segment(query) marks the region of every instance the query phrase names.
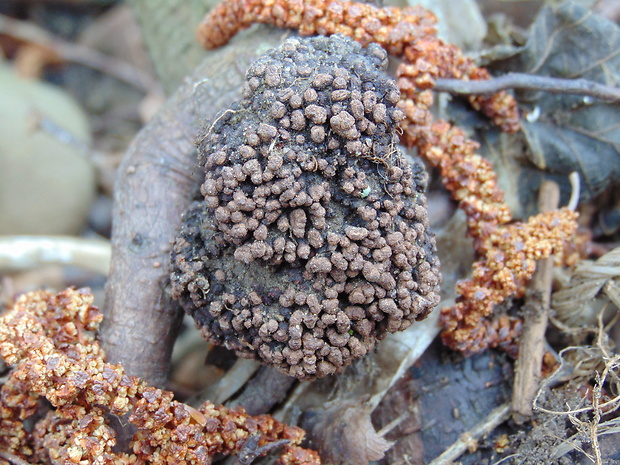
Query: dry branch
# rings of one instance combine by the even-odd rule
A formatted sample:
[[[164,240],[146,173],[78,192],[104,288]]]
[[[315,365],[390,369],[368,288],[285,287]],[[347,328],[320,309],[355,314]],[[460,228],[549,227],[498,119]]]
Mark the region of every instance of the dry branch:
[[[33,268],[41,265],[52,264],[78,266],[104,275],[108,273],[110,262],[110,245],[108,241],[73,237],[51,236],[6,236],[0,238],[0,270],[10,270]]]
[[[435,84],[434,90],[453,94],[468,95],[490,94],[509,89],[519,89],[544,91],[552,93],[582,95],[615,103],[620,103],[620,88],[609,86],[585,79],[567,79],[521,73],[510,73],[486,80],[468,81],[457,79],[438,79]]]
[[[470,446],[472,442],[476,442],[485,435],[490,433],[498,426],[504,422],[509,418],[510,410],[510,405],[505,403],[496,408],[479,423],[466,433],[462,434],[460,438],[438,457],[433,460],[429,465],[450,465],[464,453]]]
[[[163,292],[168,279],[170,241],[176,236],[183,212],[189,204],[199,185],[201,174],[197,166],[194,142],[200,128],[214,120],[240,96],[244,70],[255,57],[256,32],[260,35],[262,43],[274,46],[280,39],[279,34],[256,31],[229,48],[210,54],[184,86],[179,89],[151,121],[140,132],[129,148],[119,168],[113,215],[112,248],[112,262],[106,292],[105,319],[101,331],[102,343],[111,361],[122,362],[129,373],[140,377],[157,386],[162,386],[167,378],[170,355],[180,317],[179,309],[167,300]]]
[[[87,47],[68,42],[54,36],[45,30],[31,23],[14,19],[4,15],[0,15],[0,34],[5,34],[22,41],[40,46],[56,55],[62,60],[80,64],[114,77],[147,93],[152,92],[161,93],[158,85],[152,77],[130,64]]]
[[[532,403],[538,388],[545,345],[545,332],[547,327],[553,270],[553,256],[537,262],[537,268],[532,279],[531,289],[528,294],[525,310],[523,330],[519,344],[519,357],[516,364],[512,400],[513,419],[518,423],[522,423],[531,417],[533,412]],[[554,181],[544,181],[539,192],[539,211],[544,212],[549,212],[558,208],[560,194],[559,187]]]

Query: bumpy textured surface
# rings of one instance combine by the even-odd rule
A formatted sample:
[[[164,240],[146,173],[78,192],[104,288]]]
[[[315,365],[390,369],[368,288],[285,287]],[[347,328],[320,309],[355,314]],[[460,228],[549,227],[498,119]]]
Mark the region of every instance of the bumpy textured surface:
[[[201,191],[205,199],[194,203],[185,215],[183,229],[173,249],[172,293],[202,329],[203,335],[247,357],[257,357],[302,380],[337,372],[368,352],[385,333],[402,330],[427,315],[439,300],[439,266],[433,237],[429,234],[424,192],[427,177],[421,165],[406,163],[397,146],[396,126],[404,116],[397,106],[400,95],[395,83],[384,74],[388,54],[376,44],[365,48],[339,35],[328,38],[290,39],[279,49],[258,60],[248,71],[241,102],[223,115],[205,134],[200,145],[200,161],[207,173]]]
[[[438,77],[477,80],[490,78],[488,71],[479,67],[456,46],[443,42],[436,34],[434,15],[421,7],[381,8],[367,4],[342,0],[223,0],[210,11],[199,27],[198,40],[207,48],[213,48],[224,44],[239,30],[256,22],[297,29],[300,34],[344,34],[365,45],[373,41],[403,60],[396,69],[397,84],[402,96],[398,105],[406,117],[399,124],[401,132],[400,143],[417,149],[419,156],[439,168],[444,184],[468,216],[468,233],[474,240],[474,248],[481,258],[474,267],[474,276],[458,286],[459,297],[456,305],[442,310],[443,341],[455,349],[469,353],[497,346],[514,348],[520,329],[520,322],[506,318],[489,319],[494,305],[504,300],[529,282],[534,269],[533,263],[553,250],[558,253],[571,241],[576,227],[576,215],[561,211],[530,218],[526,224],[520,223],[509,225],[511,214],[490,162],[476,154],[478,144],[468,138],[461,129],[441,120],[434,121],[431,111],[433,100],[432,90]],[[491,118],[502,130],[513,132],[520,128],[518,107],[514,98],[504,91],[491,95],[470,96],[469,100],[473,107]],[[530,231],[533,237],[544,237],[550,229],[560,236],[561,243],[549,247],[549,241],[535,242],[524,250],[520,230]]]
[[[0,390],[0,450],[16,457],[11,463],[49,464],[160,465],[175,463],[209,465],[213,456],[241,453],[249,438],[255,438],[259,447],[283,440],[289,441],[277,463],[281,465],[320,465],[320,460],[316,452],[298,447],[305,434],[302,429],[282,424],[269,415],[249,416],[241,409],[231,409],[205,402],[197,409],[174,400],[174,393],[147,386],[144,381],[126,374],[123,367],[104,362],[105,355],[93,335],[102,319],[101,313],[92,305],[93,297],[87,290],[68,289],[58,294],[42,291],[25,294],[0,318],[0,354],[8,365],[15,365]],[[116,451],[116,433],[109,423],[109,415],[123,417],[138,428],[129,446],[132,453]],[[50,404],[41,403],[42,397]]]
[[[520,297],[524,295],[528,283],[536,268],[536,261],[550,257],[554,253],[561,255],[567,238],[574,236],[577,226],[577,213],[565,208],[556,211],[546,212],[530,217],[527,223],[519,222],[495,228],[480,248],[485,251],[484,258],[474,263],[472,278],[460,281],[457,285],[458,296],[456,305],[442,309],[441,320],[444,330],[441,335],[444,343],[467,354],[478,352],[488,347],[509,347],[514,335],[520,332],[520,321],[509,321],[505,318],[490,321],[484,319],[492,314],[493,307],[510,296]]]

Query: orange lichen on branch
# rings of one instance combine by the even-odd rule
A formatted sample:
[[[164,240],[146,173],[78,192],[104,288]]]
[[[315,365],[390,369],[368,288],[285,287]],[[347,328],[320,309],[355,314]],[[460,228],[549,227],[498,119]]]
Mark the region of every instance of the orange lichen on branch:
[[[231,409],[206,402],[198,410],[174,400],[172,393],[147,386],[144,382],[125,373],[122,366],[105,363],[103,352],[92,333],[102,320],[102,316],[92,304],[92,295],[86,291],[69,289],[57,294],[41,291],[22,295],[0,321],[0,353],[8,365],[15,365],[0,393],[0,449],[34,463],[166,464],[171,463],[208,464],[214,454],[236,454],[249,437],[260,435],[259,446],[284,439],[289,441],[280,460],[284,464],[320,464],[317,453],[297,447],[305,435],[302,429],[281,424],[268,415],[249,416],[241,409]],[[128,421],[138,428],[132,442],[132,453],[115,452],[116,432],[107,422],[106,413],[121,417],[128,414]],[[24,421],[37,413],[41,398],[46,398],[53,407],[38,420],[31,433],[24,426]]]
[[[478,352],[488,347],[501,347],[516,355],[515,338],[520,334],[520,320],[513,318],[486,319],[492,314],[494,306],[511,296],[521,296],[535,271],[535,261],[549,257],[553,253],[562,254],[565,245],[575,234],[577,227],[577,213],[564,209],[531,217],[526,223],[518,222],[510,224],[511,214],[490,162],[475,153],[479,144],[467,138],[462,130],[442,120],[431,122],[430,107],[432,96],[428,94],[426,100],[419,98],[417,104],[410,99],[402,101],[400,106],[407,118],[402,124],[403,134],[400,139],[407,145],[417,147],[420,155],[439,169],[443,183],[466,214],[468,231],[480,260],[474,264],[472,277],[459,283],[457,287],[458,298],[457,305],[442,310],[443,342],[452,348],[467,353]]]
[[[577,230],[577,213],[566,208],[555,211],[542,213],[532,217],[525,223],[520,222],[496,228],[486,239],[483,247],[485,251],[483,259],[474,263],[472,278],[460,281],[457,285],[457,291],[460,295],[454,306],[443,309],[441,319],[443,328],[442,337],[444,343],[455,349],[468,353],[477,352],[491,345],[497,345],[505,339],[498,332],[496,326],[483,320],[491,314],[494,306],[511,296],[522,296],[535,270],[537,260],[545,259],[555,253],[561,254],[565,243]]]
[[[443,342],[452,348],[467,353],[478,352],[488,347],[502,347],[516,356],[516,339],[520,332],[520,319],[505,317],[490,319],[494,306],[512,296],[521,296],[535,271],[535,262],[557,252],[561,254],[565,245],[577,230],[576,213],[566,209],[534,216],[526,223],[518,222],[510,224],[511,214],[490,162],[474,152],[479,144],[467,138],[461,129],[441,120],[433,122],[430,110],[432,94],[422,92],[417,97],[417,102],[411,99],[401,100],[400,107],[407,117],[401,124],[403,131],[401,141],[407,145],[417,147],[419,154],[439,170],[443,183],[466,214],[468,231],[480,260],[474,264],[472,277],[459,283],[457,305],[442,310]]]
[[[447,78],[467,80],[486,80],[491,78],[490,73],[484,68],[478,67],[472,59],[465,56],[457,46],[445,43],[442,39],[431,35],[419,39],[403,46],[402,62],[398,67],[396,73],[403,100],[410,100],[415,104],[428,104],[428,97],[423,93],[433,88],[437,78]],[[505,132],[516,132],[520,127],[518,107],[515,99],[504,90],[492,95],[471,95],[468,99],[473,108],[483,113]]]
[[[401,55],[404,45],[412,42],[421,37],[436,34],[436,18],[432,13],[419,6],[403,8],[392,7],[380,8],[370,4],[337,0],[225,0],[212,9],[198,27],[197,40],[207,49],[213,49],[224,45],[238,32],[256,23],[269,24],[284,28],[297,29],[301,35],[326,35],[341,34],[352,38],[365,46],[372,42],[377,42],[391,54]]]
[[[476,142],[468,139],[462,130],[442,120],[432,122],[430,112],[427,107],[429,103],[416,105],[410,100],[401,101],[400,107],[408,118],[400,124],[403,130],[401,141],[408,146],[415,146],[421,156],[438,168],[444,185],[451,193],[454,199],[459,202],[459,206],[466,214],[469,235],[474,239],[474,246],[477,253],[482,255],[486,253],[486,239],[500,225],[508,223],[512,217],[508,206],[504,200],[504,193],[499,187],[496,175],[489,161],[474,152],[479,147]]]

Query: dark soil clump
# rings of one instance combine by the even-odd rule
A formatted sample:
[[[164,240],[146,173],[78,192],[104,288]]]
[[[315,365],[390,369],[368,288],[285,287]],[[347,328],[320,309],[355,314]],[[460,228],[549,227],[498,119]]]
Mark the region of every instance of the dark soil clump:
[[[389,332],[400,331],[426,316],[439,301],[439,263],[435,253],[435,240],[428,230],[425,193],[427,176],[421,164],[408,164],[398,148],[397,124],[404,116],[397,106],[400,95],[395,83],[384,73],[388,54],[375,44],[366,49],[342,36],[292,39],[257,61],[248,71],[242,101],[222,115],[200,140],[200,162],[206,173],[201,192],[205,198],[195,202],[185,214],[183,228],[173,250],[172,294],[195,320],[206,338],[236,351],[241,356],[258,358],[301,380],[336,373],[373,348],[376,341]]]

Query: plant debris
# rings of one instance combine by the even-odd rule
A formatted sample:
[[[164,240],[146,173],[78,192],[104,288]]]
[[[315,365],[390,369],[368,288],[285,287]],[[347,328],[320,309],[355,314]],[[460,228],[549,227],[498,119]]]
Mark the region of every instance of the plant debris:
[[[570,327],[579,327],[594,326],[601,311],[605,311],[606,307],[617,312],[620,307],[620,248],[615,248],[595,261],[582,260],[571,271],[568,282],[564,283],[561,288],[556,290],[552,297],[552,307],[555,311],[557,320]]]
[[[164,464],[172,461],[193,464],[211,463],[213,454],[233,454],[242,449],[248,437],[260,434],[259,446],[283,439],[291,441],[284,447],[281,464],[320,464],[317,454],[297,447],[305,434],[300,428],[283,425],[267,415],[253,417],[246,415],[242,409],[230,409],[205,402],[198,410],[174,400],[173,393],[148,386],[138,378],[126,375],[122,366],[104,362],[105,355],[91,333],[96,330],[103,317],[92,304],[93,298],[86,290],[68,289],[58,294],[40,291],[22,295],[0,320],[0,353],[8,365],[15,365],[0,392],[0,449],[16,455],[33,463],[52,463],[151,464]],[[108,422],[108,414],[124,418],[138,428],[131,443],[131,452],[115,452],[116,434]],[[46,398],[53,408],[46,412],[40,406],[40,398]],[[35,418],[34,429],[27,428],[25,420]]]
[[[523,95],[521,99],[529,114],[523,123],[523,129],[530,150],[526,154],[537,167],[550,173],[567,175],[574,171],[578,171],[583,184],[581,199],[587,200],[620,181],[620,116],[617,105],[581,95],[555,95],[543,92],[530,92]],[[533,23],[527,43],[519,53],[505,64],[509,69],[539,76],[549,76],[574,79],[580,78],[599,83],[617,87],[620,82],[620,57],[617,52],[620,47],[620,26],[592,12],[574,0],[544,6]]]
[[[0,49],[7,65],[27,77],[61,86],[80,101],[94,130],[91,149],[48,118],[33,118],[33,137],[41,132],[92,157],[99,190],[83,233],[109,236],[113,218],[111,270],[104,296],[102,273],[108,269],[104,243],[96,252],[83,238],[7,237],[0,249],[0,347],[24,356],[12,367],[0,362],[0,465],[99,463],[225,462],[231,465],[328,462],[337,465],[421,465],[426,463],[604,465],[620,458],[618,230],[620,215],[617,188],[618,26],[612,0],[579,0],[516,2],[428,0],[429,9],[328,0],[228,0],[211,10],[198,34],[210,47],[258,21],[277,27],[253,26],[216,51],[200,52],[191,32],[210,4],[189,6],[174,0],[167,7],[138,0],[139,8],[85,2],[78,8],[53,2],[8,6],[0,14]],[[354,209],[374,196],[397,203],[386,188],[405,181],[391,178],[393,167],[403,169],[418,156],[431,168],[429,193],[421,190],[427,179],[416,161],[410,171],[414,197],[428,198],[426,220],[436,232],[434,251],[442,263],[441,303],[425,319],[392,334],[388,329],[393,314],[364,314],[374,325],[381,344],[353,361],[351,341],[366,321],[341,318],[349,306],[369,309],[373,302],[352,304],[347,284],[364,282],[390,297],[380,282],[370,282],[346,249],[392,271],[396,260],[369,246],[373,232],[396,232],[368,226],[391,209],[372,205],[378,218],[365,220]],[[256,308],[277,322],[277,330],[259,338],[282,363],[262,368],[256,359],[239,359],[224,347],[206,343],[168,291],[172,257],[182,264],[181,299],[207,332],[263,362],[250,335],[261,331]],[[365,51],[340,36],[328,40],[342,57],[310,61],[308,76],[286,74],[305,65],[298,50],[310,43],[278,27],[292,27],[305,35],[343,35],[360,42]],[[83,291],[19,295],[29,289],[90,286],[97,300],[105,298],[105,319],[97,331],[98,313],[79,316],[88,299]],[[543,214],[535,201],[550,179],[560,185],[560,209]],[[314,379],[312,355],[343,371],[302,383],[289,374]],[[283,49],[255,59],[294,36],[293,66],[282,66]],[[160,81],[172,96],[147,125]],[[329,355],[305,346],[309,333],[329,347]],[[171,252],[173,238],[195,241],[180,255]],[[318,314],[310,316],[308,298],[314,291],[322,300]],[[386,52],[392,54],[394,83],[383,72]],[[15,188],[3,200],[20,213]],[[442,322],[443,339],[469,356],[454,353],[438,339]],[[555,291],[546,327],[545,309],[549,290]],[[305,279],[334,282],[316,291]],[[137,36],[144,37],[154,70],[144,65],[147,51]],[[402,222],[409,197],[399,193],[405,206],[394,219]],[[294,92],[280,101],[280,84]],[[194,201],[181,231],[181,213]],[[196,137],[200,135],[200,167],[196,162]],[[220,315],[211,315],[211,304],[222,304]],[[396,137],[408,149],[403,162]],[[540,373],[543,385],[532,409]],[[135,135],[119,167],[120,154]],[[352,168],[353,178],[335,173]],[[350,74],[342,87],[341,68]],[[321,151],[334,139],[340,146]],[[228,152],[221,165],[218,148]],[[347,276],[344,288],[334,279]]]

